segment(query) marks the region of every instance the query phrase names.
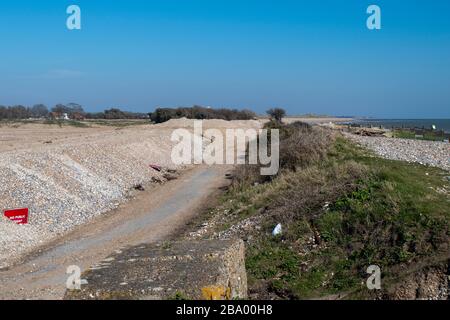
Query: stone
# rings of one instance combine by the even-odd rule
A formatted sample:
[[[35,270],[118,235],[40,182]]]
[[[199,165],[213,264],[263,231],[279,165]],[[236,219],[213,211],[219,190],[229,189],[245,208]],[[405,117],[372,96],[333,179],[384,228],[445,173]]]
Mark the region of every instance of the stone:
[[[243,299],[247,298],[247,277],[245,267],[245,246],[243,241],[239,239],[233,240],[210,240],[167,242],[155,244],[146,244],[126,249],[107,258],[103,268],[94,268],[83,273],[82,278],[87,280],[87,285],[82,286],[81,290],[68,290],[64,299],[73,300],[97,300],[122,299],[163,300],[180,298],[188,300],[220,300]]]

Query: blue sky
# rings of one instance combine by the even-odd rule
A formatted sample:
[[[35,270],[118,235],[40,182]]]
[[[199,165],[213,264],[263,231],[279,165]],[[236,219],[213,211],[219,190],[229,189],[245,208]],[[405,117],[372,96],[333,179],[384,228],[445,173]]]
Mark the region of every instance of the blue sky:
[[[223,107],[249,108],[262,113],[269,107],[282,106],[291,114],[311,113],[405,118],[450,118],[450,1],[360,0],[331,1],[199,0],[72,0],[18,0],[0,2],[0,105],[46,103],[49,107],[57,103],[77,102],[92,112],[116,106],[135,111],[151,111],[157,106],[189,106],[195,104]],[[79,5],[82,11],[82,31],[69,31],[66,27],[66,8],[73,3]],[[366,28],[366,9],[371,4],[380,5],[382,12],[382,31],[371,31]]]

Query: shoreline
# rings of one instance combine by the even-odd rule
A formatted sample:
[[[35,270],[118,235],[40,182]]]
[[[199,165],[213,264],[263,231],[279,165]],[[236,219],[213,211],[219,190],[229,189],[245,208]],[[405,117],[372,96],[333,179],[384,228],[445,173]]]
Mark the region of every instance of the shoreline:
[[[360,126],[366,128],[381,128],[385,130],[394,130],[392,129],[401,130],[422,130],[439,132],[441,131],[446,134],[450,134],[450,119],[376,119],[372,119],[356,118],[352,121],[344,124]],[[432,130],[432,126],[436,126],[436,128]]]

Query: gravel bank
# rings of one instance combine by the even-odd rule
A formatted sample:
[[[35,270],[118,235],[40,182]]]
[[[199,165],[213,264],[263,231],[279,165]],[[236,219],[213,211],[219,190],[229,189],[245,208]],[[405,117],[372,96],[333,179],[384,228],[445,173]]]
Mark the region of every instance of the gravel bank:
[[[110,134],[97,137],[91,141],[82,140],[54,145],[42,145],[39,149],[23,150],[0,153],[0,209],[29,207],[30,211],[29,225],[23,226],[15,225],[4,218],[0,219],[0,267],[6,266],[7,262],[30,249],[70,230],[75,226],[85,223],[94,217],[114,208],[127,199],[129,192],[135,185],[151,183],[155,179],[163,180],[162,174],[150,168],[149,164],[158,164],[164,167],[174,168],[170,159],[171,146],[170,137],[170,130],[141,130],[132,129],[114,131]]]
[[[406,139],[379,137],[371,137],[354,135],[346,133],[346,136],[363,146],[374,151],[378,155],[384,158],[395,160],[399,160],[427,165],[444,169],[450,171],[450,143],[429,141]]]

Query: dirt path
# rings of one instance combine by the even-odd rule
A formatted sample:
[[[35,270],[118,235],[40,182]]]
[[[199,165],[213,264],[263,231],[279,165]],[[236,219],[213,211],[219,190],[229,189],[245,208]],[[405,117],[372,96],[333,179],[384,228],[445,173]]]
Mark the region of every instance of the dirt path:
[[[67,276],[66,271],[69,265],[78,265],[82,271],[105,258],[113,252],[127,246],[166,239],[178,229],[183,227],[207,202],[207,198],[219,188],[226,184],[225,175],[227,167],[199,167],[185,173],[178,179],[150,189],[139,194],[136,198],[110,213],[96,219],[88,225],[81,226],[66,236],[50,244],[24,259],[22,263],[11,268],[0,272],[0,299],[60,299],[64,295]]]

